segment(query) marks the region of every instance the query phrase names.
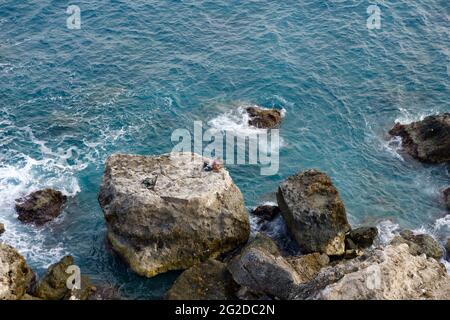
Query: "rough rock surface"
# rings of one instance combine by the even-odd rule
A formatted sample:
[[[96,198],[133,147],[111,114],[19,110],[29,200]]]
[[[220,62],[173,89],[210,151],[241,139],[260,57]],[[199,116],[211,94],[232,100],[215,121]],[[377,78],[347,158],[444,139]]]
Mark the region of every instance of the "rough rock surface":
[[[348,223],[345,208],[338,192],[327,175],[317,170],[309,170],[290,177],[280,184],[277,194],[278,204],[281,210],[282,215],[290,232],[298,243],[301,248],[306,252],[320,252],[329,255],[342,255],[345,251],[345,234],[351,229]]]
[[[248,124],[255,127],[260,128],[269,129],[278,127],[282,119],[282,115],[280,111],[276,109],[267,109],[256,107],[247,107],[246,110],[249,116]]]
[[[250,228],[249,219],[240,190],[236,187],[227,171],[222,168],[216,172],[203,170],[204,159],[198,155],[189,153],[178,153],[159,156],[140,156],[119,154],[111,156],[107,159],[103,182],[99,195],[99,201],[104,213],[108,228],[108,238],[114,248],[127,262],[134,271],[141,275],[151,277],[170,270],[187,269],[195,264],[233,249],[248,240]]]
[[[408,244],[409,248],[411,254],[416,255],[426,254],[428,258],[429,256],[437,260],[441,259],[444,253],[442,248],[437,241],[433,239],[430,235],[424,234],[415,234],[409,230],[404,230],[391,241],[391,244],[397,244],[404,243]]]
[[[202,263],[193,266],[182,273],[177,279],[170,290],[168,292],[166,298],[170,300],[227,300],[236,299],[237,286],[234,282],[227,268],[226,264],[213,259],[210,259]]]
[[[444,200],[447,207],[448,208],[450,209],[450,187],[448,188],[446,188],[443,192]]]
[[[300,299],[345,299],[352,300],[381,299],[450,299],[450,277],[447,273],[444,266],[435,260],[424,256],[412,256],[406,243],[395,246],[390,245],[382,249],[375,249],[358,258],[350,260],[343,260],[346,262],[333,266],[323,268],[313,281],[302,284],[295,298]]]
[[[360,248],[367,248],[371,246],[378,235],[378,229],[375,227],[362,227],[351,230],[349,234],[345,237],[351,240],[354,244]]]
[[[261,296],[276,297],[282,299],[290,299],[299,284],[306,281],[310,281],[319,270],[330,261],[326,255],[314,254],[298,257],[283,258],[280,253],[278,248],[274,242],[266,236],[261,234],[257,234],[256,238],[248,245],[244,248],[240,255],[237,256],[229,263],[228,267],[235,281],[242,286],[256,297]]]
[[[27,264],[24,258],[12,247],[6,244],[0,243],[0,300],[17,300],[22,298],[32,286],[35,278],[34,274]]]
[[[74,265],[74,261],[72,256],[65,256],[58,262],[50,266],[44,276],[38,283],[33,294],[35,297],[46,300],[58,300],[67,299],[86,300],[91,293],[91,285],[88,277],[81,275],[81,288],[70,290],[67,286],[67,281],[71,274],[66,272],[69,266]]]
[[[423,162],[436,163],[441,163],[450,161],[450,113],[443,113],[443,114],[426,117],[424,120],[403,125],[397,122],[389,132],[392,136],[400,136],[402,139],[402,144],[405,151],[415,158]]]
[[[52,189],[45,189],[34,192],[23,198],[16,200],[16,210],[18,214],[18,219],[25,223],[33,223],[37,225],[42,225],[58,216],[61,212],[64,204],[66,201],[67,197],[60,192]]]
[[[449,260],[450,262],[450,238],[448,238],[446,243],[445,245],[447,260]]]
[[[0,223],[0,235],[2,235],[5,231],[5,229],[4,224]]]
[[[280,212],[280,210],[278,206],[268,205],[260,205],[252,210],[251,213],[255,216],[259,217],[262,220],[270,221],[274,219]]]

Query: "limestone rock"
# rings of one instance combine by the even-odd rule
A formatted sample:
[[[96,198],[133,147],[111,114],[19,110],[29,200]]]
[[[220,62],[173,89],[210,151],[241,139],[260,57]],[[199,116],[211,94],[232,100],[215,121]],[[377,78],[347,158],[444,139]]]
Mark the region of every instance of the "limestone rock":
[[[228,267],[234,279],[238,284],[247,288],[252,292],[258,295],[267,295],[284,299],[289,299],[291,293],[295,287],[301,280],[293,266],[288,263],[280,254],[276,245],[271,239],[264,235],[258,234],[254,240],[246,247],[243,250],[240,255],[231,260]]]
[[[46,300],[58,300],[67,299],[86,300],[91,293],[91,285],[88,277],[81,275],[81,289],[69,289],[67,285],[67,281],[71,274],[67,272],[70,265],[74,265],[74,261],[72,256],[65,256],[58,262],[49,267],[46,273],[37,285],[33,295],[38,298]]]
[[[12,247],[6,244],[0,243],[0,300],[19,300],[29,291],[34,282],[35,276],[23,257]]]
[[[225,264],[214,259],[210,259],[202,263],[193,266],[182,273],[177,279],[170,290],[168,292],[166,297],[170,300],[230,300],[236,298],[237,285],[234,282]]]
[[[340,255],[344,254],[345,248],[344,242],[346,233],[351,229],[348,223],[345,208],[337,190],[333,185],[330,178],[325,174],[316,170],[309,170],[290,177],[280,184],[277,195],[278,203],[283,217],[290,232],[298,243],[301,248],[306,252],[320,252],[329,255]]]
[[[262,234],[257,234],[254,240],[245,247],[242,252],[229,263],[228,267],[234,279],[237,283],[245,288],[247,296],[254,298],[267,296],[268,297],[283,299],[290,299],[293,293],[295,293],[298,285],[306,281],[310,281],[319,270],[324,266],[328,264],[329,260],[327,256],[316,253],[298,257],[292,257],[286,258],[281,255],[277,246],[271,239]]]
[[[411,254],[416,255],[426,254],[427,256],[438,260],[442,258],[444,253],[441,247],[437,241],[433,239],[430,235],[424,234],[415,234],[409,230],[404,230],[390,242],[393,244],[405,243],[408,244],[409,248]]]
[[[262,220],[270,221],[274,219],[280,212],[280,210],[278,206],[268,205],[261,205],[251,210],[251,214],[258,217]]]
[[[447,259],[450,260],[450,238],[448,238],[446,243],[445,246],[446,251]]]
[[[60,214],[67,197],[60,192],[52,189],[44,189],[32,193],[24,198],[18,199],[17,198],[15,207],[18,214],[18,219],[25,223],[33,223],[37,225],[42,225],[52,220]]]
[[[282,119],[282,115],[280,111],[276,109],[267,109],[256,107],[249,107],[245,109],[249,116],[248,124],[255,127],[260,128],[269,129],[278,127]]]
[[[2,235],[5,231],[5,229],[4,224],[0,223],[0,235]]]
[[[358,247],[363,248],[367,248],[371,246],[378,235],[378,229],[375,227],[362,227],[355,229],[351,230],[347,236],[347,238],[351,239]]]
[[[142,156],[118,154],[107,158],[103,181],[99,195],[99,201],[104,213],[108,228],[108,237],[113,247],[138,274],[150,277],[170,270],[187,269],[195,264],[229,251],[248,241],[250,227],[248,214],[244,205],[242,194],[233,182],[229,174],[223,167],[216,172],[203,170],[204,159],[198,155],[189,153],[175,153],[158,156]]]
[[[415,158],[423,162],[434,163],[441,163],[450,161],[450,113],[445,113],[438,115],[428,116],[424,120],[403,125],[399,123],[396,123],[389,133],[394,136],[400,136],[402,139],[402,146],[406,152]]]
[[[383,249],[379,248],[367,253],[363,256],[350,260],[343,260],[346,262],[333,266],[323,268],[313,281],[301,285],[296,299],[342,299],[349,300],[386,299],[390,300],[407,299],[450,299],[450,277],[447,273],[444,266],[435,260],[424,256],[412,256],[406,243],[394,246],[390,245]]]

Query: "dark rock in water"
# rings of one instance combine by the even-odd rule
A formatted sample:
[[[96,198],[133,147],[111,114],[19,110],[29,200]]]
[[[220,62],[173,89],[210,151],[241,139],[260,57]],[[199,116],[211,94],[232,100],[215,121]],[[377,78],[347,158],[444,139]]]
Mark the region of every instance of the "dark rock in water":
[[[348,239],[352,241],[357,247],[362,248],[367,248],[371,246],[378,235],[378,229],[375,227],[359,227],[361,228],[354,229],[349,232],[346,237],[346,239]]]
[[[290,177],[280,184],[277,195],[278,203],[282,215],[290,232],[296,240],[301,248],[306,252],[320,252],[329,255],[343,255],[345,251],[345,235],[351,228],[347,221],[346,211],[338,192],[327,175],[317,170],[309,170]]]
[[[450,187],[448,188],[446,188],[443,192],[444,200],[446,204],[447,208],[449,208],[450,210]]]
[[[246,110],[249,116],[249,122],[248,120],[249,125],[259,128],[267,129],[276,128],[281,123],[282,115],[280,111],[276,109],[265,109],[257,107],[248,107]]]
[[[5,231],[5,229],[4,224],[0,223],[0,235],[2,235]]]
[[[434,163],[441,163],[450,161],[450,113],[443,113],[443,114],[426,117],[424,120],[403,125],[397,122],[389,132],[392,136],[400,136],[402,139],[402,144],[405,151],[415,158],[423,162]]]
[[[448,238],[446,243],[445,246],[447,258],[447,260],[450,260],[450,238]]]
[[[33,272],[24,259],[14,248],[6,244],[0,243],[0,300],[17,300],[22,299],[34,284],[35,276]]]
[[[280,212],[280,210],[278,206],[268,205],[262,205],[255,208],[250,213],[258,217],[262,220],[270,221],[274,219]]]
[[[44,189],[32,193],[24,198],[18,199],[16,201],[16,210],[18,214],[18,219],[25,223],[33,223],[37,225],[42,225],[49,221],[53,220],[55,218],[61,213],[63,206],[67,199],[67,197],[60,192],[52,189]]]
[[[107,235],[112,247],[129,265],[138,274],[149,277],[171,270],[187,269],[194,265],[232,250],[247,242],[250,234],[250,227],[248,211],[245,207],[242,194],[225,168],[208,171],[203,170],[203,161],[213,161],[192,153],[173,153],[159,156],[143,156],[118,154],[108,157],[98,199],[104,213],[108,229]]]
[[[284,258],[282,258],[276,245],[270,238],[259,233],[254,240],[237,256],[229,263],[228,267],[235,281],[240,285],[247,288],[257,296],[267,295],[273,297],[277,297],[281,299],[289,299],[292,292],[300,280],[293,266],[288,263]]]
[[[424,254],[429,257],[439,260],[443,257],[444,252],[438,242],[429,235],[425,234],[415,234],[409,230],[404,230],[391,241],[391,244],[397,245],[398,244],[404,243],[408,244],[410,253],[413,255],[419,255]]]
[[[328,256],[316,253],[298,257],[293,257],[285,258],[281,255],[277,246],[271,239],[266,236],[261,234],[257,234],[256,238],[247,245],[240,254],[229,263],[228,267],[235,281],[246,290],[240,290],[239,296],[245,296],[251,299],[269,297],[283,299],[290,299],[300,284],[306,281],[310,281],[319,270],[329,262]]]
[[[50,266],[42,279],[38,282],[33,295],[41,299],[48,300],[60,300],[65,299],[86,300],[92,292],[92,287],[89,278],[85,276],[81,275],[81,288],[78,289],[74,288],[72,290],[68,288],[67,281],[71,274],[67,272],[69,267],[75,264],[72,256],[66,256],[58,262]]]
[[[167,292],[166,298],[170,300],[229,300],[236,299],[236,292],[238,288],[237,284],[233,280],[231,275],[227,269],[226,264],[213,259],[210,259],[202,263],[195,265],[182,273],[177,279],[170,290]]]

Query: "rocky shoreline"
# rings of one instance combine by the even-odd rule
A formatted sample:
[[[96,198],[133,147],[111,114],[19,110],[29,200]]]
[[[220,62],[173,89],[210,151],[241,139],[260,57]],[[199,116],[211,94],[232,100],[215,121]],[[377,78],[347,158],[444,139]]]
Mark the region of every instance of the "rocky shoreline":
[[[300,249],[302,255],[289,255],[269,237],[261,232],[251,237],[249,216],[242,194],[225,168],[217,166],[212,170],[205,170],[213,160],[191,153],[173,153],[156,156],[144,156],[121,154],[112,155],[106,161],[104,174],[98,197],[107,224],[107,237],[113,249],[135,273],[145,277],[152,277],[171,270],[184,270],[167,293],[165,299],[219,299],[223,300],[252,299],[450,299],[450,277],[440,259],[450,257],[450,238],[444,248],[432,236],[403,230],[384,246],[377,243],[378,229],[374,226],[351,227],[348,221],[345,206],[332,180],[326,173],[313,169],[297,173],[281,182],[276,193],[277,205],[262,205],[252,210],[251,214],[259,218],[258,223],[268,222],[281,215],[290,235]],[[34,299],[55,300],[70,299],[75,300],[121,298],[117,295],[105,295],[85,276],[81,275],[81,288],[68,288],[68,267],[75,265],[73,257],[67,256],[49,267],[45,275],[39,280],[25,260],[13,247],[0,242],[0,300],[25,300]],[[396,124],[389,134],[402,137],[404,150],[414,158],[427,163],[441,163],[450,161],[450,113],[426,118],[422,121],[406,125]],[[16,208],[20,222],[38,225],[46,224],[61,213],[67,198],[57,190],[43,189],[17,200]],[[279,122],[282,115],[278,112],[250,110],[251,119],[257,127],[275,127]],[[444,200],[450,209],[450,193],[450,188],[443,191]],[[0,223],[0,241],[5,228]]]

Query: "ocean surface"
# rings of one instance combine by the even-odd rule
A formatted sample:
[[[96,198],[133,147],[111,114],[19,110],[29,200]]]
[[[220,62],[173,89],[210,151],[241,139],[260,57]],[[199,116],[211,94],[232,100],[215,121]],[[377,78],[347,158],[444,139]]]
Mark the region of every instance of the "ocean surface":
[[[446,165],[424,165],[402,154],[398,142],[386,134],[395,121],[410,122],[431,114],[450,110],[450,4],[449,0],[379,1],[382,28],[369,30],[366,23],[368,6],[377,1],[238,1],[232,0],[192,1],[105,1],[74,0],[70,3],[81,8],[81,30],[73,30],[66,27],[68,2],[52,0],[26,1],[0,0],[0,220],[8,229],[1,239],[18,248],[39,275],[65,254],[72,254],[81,270],[95,281],[116,287],[126,299],[160,299],[179,273],[173,272],[148,279],[137,276],[111,251],[105,240],[106,227],[97,198],[106,156],[116,152],[150,155],[171,152],[171,132],[179,127],[193,130],[193,121],[203,121],[204,126],[241,131],[251,130],[242,119],[242,106],[253,105],[285,109],[281,131],[280,169],[277,175],[262,176],[258,166],[228,166],[231,176],[243,192],[248,208],[274,199],[278,184],[289,175],[310,168],[319,168],[331,176],[343,199],[352,225],[374,224],[379,226],[386,242],[399,227],[430,233],[441,242],[450,236],[450,216],[442,201],[440,190],[450,184],[450,167]],[[62,215],[43,228],[20,224],[14,211],[14,200],[42,187],[58,188],[71,197]]]

